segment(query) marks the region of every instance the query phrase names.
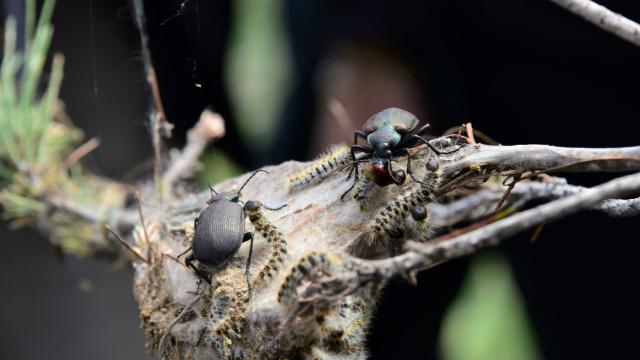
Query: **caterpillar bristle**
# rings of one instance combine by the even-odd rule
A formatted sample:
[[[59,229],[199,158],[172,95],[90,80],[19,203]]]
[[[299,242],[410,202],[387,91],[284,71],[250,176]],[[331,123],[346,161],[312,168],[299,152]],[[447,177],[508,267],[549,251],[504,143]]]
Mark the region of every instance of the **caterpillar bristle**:
[[[320,269],[323,271],[330,273],[334,271],[338,268],[343,268],[347,266],[342,255],[335,253],[326,254],[313,252],[300,259],[297,265],[293,266],[282,284],[278,293],[278,302],[288,307],[293,303],[297,288],[303,281],[307,277],[315,270]]]
[[[256,210],[248,213],[250,220],[254,226],[255,230],[263,236],[270,245],[272,251],[268,259],[264,261],[263,265],[252,281],[252,289],[257,289],[267,284],[267,279],[272,279],[277,275],[281,267],[277,265],[285,263],[287,254],[287,243],[282,233],[272,224],[266,219],[261,211],[261,206]]]
[[[343,144],[331,146],[320,155],[317,159],[313,161],[311,165],[289,178],[288,183],[290,192],[298,191],[308,186],[319,183],[334,172],[342,169],[349,164],[351,156],[350,148]]]
[[[384,239],[399,239],[403,238],[405,234],[417,235],[425,233],[429,233],[430,229],[428,218],[428,213],[425,213],[423,219],[415,220],[417,215],[411,212],[416,209],[422,207],[435,200],[435,195],[439,189],[441,177],[439,171],[428,171],[423,180],[423,184],[412,186],[382,208],[378,212],[374,218],[370,223],[369,229],[365,234],[365,238],[368,243],[372,245]],[[413,217],[412,221],[408,219]]]

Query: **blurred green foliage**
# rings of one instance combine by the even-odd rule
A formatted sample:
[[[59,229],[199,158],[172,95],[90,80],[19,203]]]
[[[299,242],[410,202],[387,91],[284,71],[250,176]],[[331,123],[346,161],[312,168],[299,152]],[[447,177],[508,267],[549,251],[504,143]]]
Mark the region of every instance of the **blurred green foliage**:
[[[202,162],[204,170],[198,177],[198,181],[202,188],[206,188],[208,183],[214,184],[244,172],[225,152],[219,149],[215,149],[215,151],[206,153],[200,160]]]
[[[441,354],[445,360],[524,360],[540,358],[534,334],[529,324],[521,297],[511,275],[511,269],[506,259],[497,252],[479,254],[473,259],[462,290],[458,297],[449,310],[443,322],[440,343]]]
[[[101,250],[102,231],[94,224],[74,216],[74,211],[84,211],[88,209],[119,208],[124,204],[126,197],[125,189],[117,183],[87,174],[77,160],[72,158],[74,147],[82,138],[82,133],[61,115],[62,109],[59,92],[63,76],[63,57],[59,54],[53,55],[50,74],[45,72],[50,42],[53,35],[53,27],[50,22],[55,0],[45,0],[40,8],[39,18],[36,23],[36,0],[26,0],[25,44],[17,44],[18,32],[16,21],[10,17],[6,20],[4,30],[4,44],[0,74],[0,200],[2,220],[8,220],[11,227],[18,227],[38,220],[38,225],[47,229],[49,239],[68,253],[85,257]],[[52,212],[52,208],[60,207],[68,211]]]
[[[35,0],[27,0],[26,41],[24,53],[17,51],[17,34],[16,21],[11,16],[5,21],[4,44],[0,74],[0,160],[0,175],[5,182],[11,182],[16,171],[36,171],[47,164],[53,156],[57,155],[59,150],[64,148],[77,136],[49,136],[49,130],[57,110],[58,95],[63,75],[63,57],[59,55],[54,56],[48,83],[43,95],[39,97],[39,86],[53,31],[50,21],[55,1],[49,0],[44,2],[37,26],[34,29],[35,17]]]
[[[226,55],[225,68],[225,78],[238,128],[244,141],[256,152],[265,147],[274,138],[279,113],[284,100],[289,82],[289,71],[290,63],[282,21],[282,1],[238,0],[233,2],[234,25]],[[214,147],[212,151],[203,157],[204,169],[198,176],[199,183],[204,187],[208,182],[216,183],[237,175],[247,170],[236,165],[226,153]]]
[[[247,142],[252,144],[252,149],[263,147],[273,138],[276,122],[288,86],[290,61],[284,33],[282,17],[282,1],[238,0],[233,2],[234,8],[234,25],[227,53],[226,66],[226,81],[239,128]]]

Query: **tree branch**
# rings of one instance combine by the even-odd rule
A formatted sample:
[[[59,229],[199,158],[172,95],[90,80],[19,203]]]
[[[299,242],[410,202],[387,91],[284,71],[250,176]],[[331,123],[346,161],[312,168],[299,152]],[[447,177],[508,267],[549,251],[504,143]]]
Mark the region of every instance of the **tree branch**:
[[[550,0],[553,2],[582,17],[588,21],[607,31],[612,33],[640,47],[640,27],[637,23],[598,4],[589,0]]]
[[[479,190],[452,202],[444,204],[438,203],[432,203],[428,205],[434,226],[438,228],[454,225],[463,221],[473,221],[489,215],[495,212],[494,206],[503,197],[506,187],[502,185],[487,184]],[[552,177],[550,181],[535,181],[525,180],[517,183],[507,200],[507,205],[518,203],[525,204],[533,201],[557,199],[579,193],[589,188],[568,184],[562,179]],[[593,207],[593,210],[601,211],[612,217],[630,217],[640,215],[640,198],[626,200],[616,199],[607,200]]]
[[[188,132],[187,137],[187,144],[177,157],[172,161],[162,177],[163,183],[163,189],[168,192],[172,189],[174,184],[178,179],[190,177],[200,156],[210,142],[223,136],[225,132],[225,126],[223,118],[218,114],[205,109],[201,115],[199,120],[195,127]]]
[[[381,282],[397,274],[426,269],[455,258],[471,254],[482,248],[496,245],[504,239],[541,224],[551,222],[595,206],[607,199],[640,193],[640,173],[619,178],[593,188],[584,190],[568,197],[557,200],[514,215],[481,228],[445,241],[421,244],[417,243],[409,243],[410,251],[402,255],[382,260],[367,260],[353,259],[354,264],[353,268],[330,278],[319,280],[317,286],[309,287],[300,298],[300,302],[347,295],[371,282]]]

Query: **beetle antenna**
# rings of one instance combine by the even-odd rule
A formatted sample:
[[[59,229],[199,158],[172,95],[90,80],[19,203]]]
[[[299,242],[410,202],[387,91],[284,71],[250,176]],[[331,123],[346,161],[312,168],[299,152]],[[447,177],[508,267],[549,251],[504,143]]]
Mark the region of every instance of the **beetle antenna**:
[[[189,246],[188,248],[176,256],[177,259],[178,257],[178,259],[183,256],[191,250],[192,250],[192,246]]]
[[[177,258],[167,253],[162,253],[163,256],[179,264],[188,268],[186,265]]]
[[[104,228],[110,232],[121,244],[137,258],[141,261],[147,264],[149,263],[147,259],[141,254],[125,240],[114,230],[109,226],[105,224]]]
[[[217,195],[218,195],[218,192],[216,191],[215,190],[211,184],[209,181],[208,186],[210,190],[211,193],[212,191],[212,198],[214,194]]]
[[[263,172],[269,174],[269,172],[265,170],[261,169],[257,169],[259,170],[254,171],[252,175],[248,178],[238,191],[237,194],[239,196],[241,192],[250,180],[256,175],[260,172]]]
[[[277,211],[282,209],[288,206],[288,204],[284,204],[276,208],[272,208],[267,206],[263,204],[262,205],[263,207],[269,210],[273,211]]]
[[[415,139],[419,140],[426,144],[436,155],[445,155],[454,153],[458,151],[464,147],[466,145],[461,145],[457,148],[453,150],[444,152],[437,149],[428,141],[422,137],[414,134],[410,136]]]
[[[159,342],[158,349],[158,353],[162,356],[164,348],[164,344],[167,336],[175,325],[185,316],[191,308],[202,296],[198,295],[192,299],[172,322],[164,333]]]
[[[350,166],[353,166],[354,164],[368,162],[370,161],[370,158],[366,158],[368,159],[361,159],[352,161],[346,164],[340,168],[340,172],[341,171]]]

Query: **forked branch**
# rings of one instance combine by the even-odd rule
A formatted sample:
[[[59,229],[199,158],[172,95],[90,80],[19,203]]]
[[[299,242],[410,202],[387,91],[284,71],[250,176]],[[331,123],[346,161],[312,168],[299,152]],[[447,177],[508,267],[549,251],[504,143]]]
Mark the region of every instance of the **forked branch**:
[[[300,297],[300,302],[347,295],[371,282],[381,282],[395,275],[429,268],[455,258],[471,254],[482,248],[492,246],[509,237],[544,223],[548,223],[584,210],[596,207],[609,211],[615,208],[614,214],[637,215],[639,199],[625,200],[606,200],[640,193],[640,172],[615,179],[606,183],[519,213],[454,238],[442,241],[435,240],[427,243],[409,242],[407,247],[409,251],[403,255],[381,260],[368,260],[353,259],[355,265],[352,269],[319,281],[317,286],[310,286]]]

